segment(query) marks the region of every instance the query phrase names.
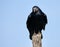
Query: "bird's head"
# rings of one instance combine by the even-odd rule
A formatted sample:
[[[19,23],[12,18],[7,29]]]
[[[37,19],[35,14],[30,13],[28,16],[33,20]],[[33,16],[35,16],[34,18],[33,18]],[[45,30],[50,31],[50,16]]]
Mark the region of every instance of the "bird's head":
[[[32,12],[36,13],[40,11],[40,8],[37,6],[33,6],[32,11]]]
[[[42,15],[43,12],[42,11],[38,6],[34,6],[33,5],[32,12],[37,15]]]

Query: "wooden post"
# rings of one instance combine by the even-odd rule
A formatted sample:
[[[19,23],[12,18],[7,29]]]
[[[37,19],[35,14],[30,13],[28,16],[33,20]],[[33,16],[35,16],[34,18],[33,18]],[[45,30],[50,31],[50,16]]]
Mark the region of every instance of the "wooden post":
[[[42,43],[41,34],[40,32],[37,34],[34,33],[32,37],[32,41],[33,47],[42,47]]]

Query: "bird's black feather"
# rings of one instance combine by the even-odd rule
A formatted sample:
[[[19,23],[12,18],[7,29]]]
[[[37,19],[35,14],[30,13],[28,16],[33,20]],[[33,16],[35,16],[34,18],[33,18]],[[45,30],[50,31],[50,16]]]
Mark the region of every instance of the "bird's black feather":
[[[34,12],[31,12],[31,14],[28,17],[26,24],[27,24],[27,28],[28,28],[30,35],[30,38],[32,40],[32,36],[34,34],[34,32],[37,34],[38,32],[41,32],[42,29],[45,30],[45,26],[47,24],[47,16],[41,10],[39,11],[40,14],[34,13]],[[39,9],[39,8],[38,8]],[[40,12],[41,12],[41,13]]]

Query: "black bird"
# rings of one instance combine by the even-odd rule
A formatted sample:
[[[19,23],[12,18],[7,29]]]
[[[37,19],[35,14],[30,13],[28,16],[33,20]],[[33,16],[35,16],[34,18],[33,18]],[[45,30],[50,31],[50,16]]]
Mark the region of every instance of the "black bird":
[[[32,9],[32,11],[28,17],[26,23],[28,31],[29,29],[30,37],[31,41],[32,39],[32,37],[35,32],[37,34],[39,31],[41,34],[42,29],[45,30],[45,27],[47,23],[47,17],[38,6],[34,6]],[[41,40],[43,38],[41,35]]]

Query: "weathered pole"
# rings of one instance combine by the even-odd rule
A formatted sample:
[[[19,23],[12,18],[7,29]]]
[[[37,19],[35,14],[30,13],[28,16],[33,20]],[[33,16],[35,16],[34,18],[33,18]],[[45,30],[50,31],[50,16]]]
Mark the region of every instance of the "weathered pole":
[[[40,32],[37,34],[34,33],[32,37],[32,41],[33,47],[42,47],[42,43],[41,34]]]

